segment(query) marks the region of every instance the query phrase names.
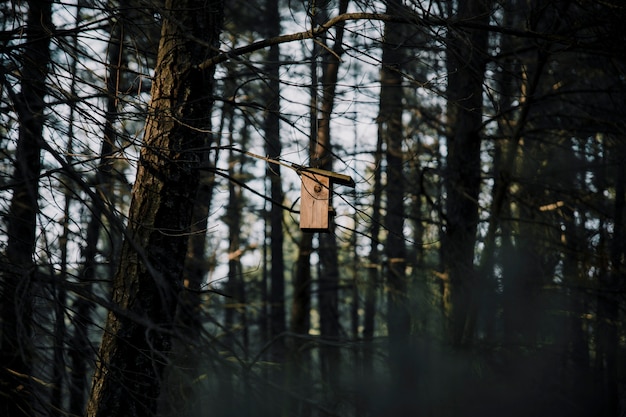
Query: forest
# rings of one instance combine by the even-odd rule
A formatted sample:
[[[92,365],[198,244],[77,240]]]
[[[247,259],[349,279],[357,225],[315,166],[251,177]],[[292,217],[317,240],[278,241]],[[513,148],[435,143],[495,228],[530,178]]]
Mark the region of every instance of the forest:
[[[0,414],[9,417],[192,417],[583,416],[616,417],[626,414],[626,48],[626,4],[616,0],[0,0]]]

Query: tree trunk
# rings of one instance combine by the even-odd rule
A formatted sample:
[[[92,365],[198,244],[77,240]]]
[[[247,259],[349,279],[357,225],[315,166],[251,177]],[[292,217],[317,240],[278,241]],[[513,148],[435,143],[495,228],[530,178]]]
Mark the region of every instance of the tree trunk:
[[[129,216],[128,226],[122,249],[121,261],[113,282],[113,309],[109,312],[87,411],[87,416],[154,416],[156,412],[163,371],[170,348],[178,293],[182,285],[182,273],[186,253],[193,203],[199,185],[197,169],[200,161],[196,153],[208,131],[212,102],[213,71],[201,71],[196,65],[216,52],[209,45],[216,47],[221,26],[222,2],[218,0],[208,2],[196,0],[178,1],[168,0],[164,10],[171,11],[164,18],[149,112]]]
[[[243,199],[240,186],[234,182],[239,182],[243,176],[243,171],[245,163],[245,155],[240,153],[236,154],[231,150],[229,157],[229,177],[235,180],[228,183],[229,197],[225,219],[228,230],[229,251],[228,256],[228,278],[227,287],[231,300],[227,305],[225,324],[225,330],[229,335],[226,343],[236,357],[247,360],[248,350],[248,335],[246,305],[246,292],[241,260],[241,256],[244,250],[241,238]],[[247,145],[247,133],[240,134],[242,147],[245,149]],[[231,123],[230,129],[231,149],[234,145],[234,137],[232,130],[235,124]],[[235,118],[231,118],[232,123]]]
[[[383,142],[386,146],[386,192],[387,208],[384,221],[387,232],[387,239],[385,243],[385,252],[387,259],[386,269],[389,292],[389,305],[388,324],[390,344],[401,343],[410,332],[410,318],[407,302],[407,285],[405,273],[406,265],[406,250],[404,234],[404,183],[402,142],[404,137],[402,120],[403,108],[402,74],[401,69],[403,55],[401,51],[402,34],[395,23],[386,24],[382,55],[381,85],[379,119],[379,127],[382,133]],[[396,12],[402,7],[399,0],[388,1],[387,8],[388,13]]]
[[[415,392],[417,381],[416,359],[410,347],[411,333],[411,322],[406,271],[407,255],[404,233],[404,224],[405,210],[404,206],[405,188],[403,143],[404,139],[403,114],[403,80],[402,69],[404,56],[402,26],[395,23],[386,23],[382,48],[381,84],[378,127],[385,147],[386,173],[385,193],[386,205],[384,224],[386,230],[384,275],[387,283],[387,299],[388,311],[387,315],[389,368],[392,380],[390,400],[403,410],[413,409],[411,392]],[[389,0],[387,4],[387,13],[398,13],[403,6],[400,0]]]
[[[266,172],[270,182],[270,193],[272,202],[270,212],[271,266],[270,270],[269,315],[270,340],[272,340],[271,359],[275,361],[283,361],[286,350],[284,335],[287,329],[284,300],[285,296],[285,283],[283,245],[284,241],[283,230],[283,210],[281,206],[283,201],[283,194],[281,181],[281,168],[279,164],[268,165]],[[271,158],[280,158],[282,151],[280,136],[280,62],[279,45],[273,45],[269,48],[267,72],[268,101],[266,105],[266,115],[264,128],[266,135],[266,154]],[[280,20],[278,0],[267,0],[267,9],[268,39],[280,35]]]
[[[322,339],[335,343],[339,340],[340,334],[339,311],[339,288],[340,282],[338,260],[338,251],[334,227],[331,222],[330,233],[319,234],[319,247],[320,271],[318,279],[319,285],[318,296],[320,320],[320,334]],[[320,116],[318,121],[317,140],[313,149],[312,161],[314,166],[331,171],[333,167],[332,148],[332,143],[330,135],[330,124],[335,98],[341,56],[343,52],[343,43],[344,24],[338,24],[335,28],[335,40],[331,53],[321,54],[328,60],[324,63],[322,85],[322,101],[320,107]],[[329,385],[331,396],[335,396],[341,372],[340,357],[340,349],[336,346],[322,345],[320,349],[321,374],[324,382]],[[348,0],[341,0],[339,6],[339,14],[345,13],[348,5]]]
[[[66,345],[68,359],[72,360],[72,354],[75,350],[73,346],[74,338],[68,338],[66,322],[67,292],[64,285],[67,279],[68,245],[70,238],[69,222],[71,218],[72,196],[71,190],[68,186],[65,191],[63,233],[59,240],[61,257],[60,278],[61,285],[56,289],[56,295],[54,359],[50,404],[53,415],[60,416],[67,412],[78,415],[83,413],[84,401],[79,409],[73,413],[71,408],[65,410],[64,405],[64,387],[66,383],[71,398],[69,403],[71,407],[73,394],[80,393],[84,399],[86,380],[82,381],[78,386],[74,385],[74,367],[70,365],[69,378],[67,377],[66,364]],[[74,154],[74,131],[77,106],[75,102],[71,102],[69,111],[66,154],[71,165],[73,157],[69,156]],[[76,95],[78,56],[78,32],[72,38],[71,50],[74,55],[70,67],[71,80],[70,89],[72,96]],[[76,8],[75,26],[79,27],[81,23],[82,1],[79,1]]]
[[[381,221],[381,204],[382,196],[381,165],[383,150],[383,146],[382,133],[379,128],[376,150],[374,156],[374,167],[377,168],[374,173],[372,212],[369,233],[371,238],[370,251],[368,256],[367,275],[367,281],[364,305],[363,332],[364,347],[363,358],[364,371],[366,375],[370,375],[373,370],[374,352],[373,342],[374,338],[377,300],[377,290],[380,283],[380,251],[378,247]]]
[[[626,168],[622,162],[626,154],[626,147],[621,143],[615,146],[614,155],[616,175],[614,179],[615,189],[615,200],[613,204],[613,235],[610,240],[609,259],[609,270],[604,272],[599,279],[600,289],[598,299],[597,362],[599,366],[600,383],[599,390],[601,397],[602,409],[598,415],[607,416],[615,416],[620,415],[620,380],[619,367],[620,333],[619,329],[620,319],[620,299],[623,295],[624,281],[624,261],[626,250],[624,240],[626,236],[626,226],[624,219],[626,212]]]
[[[85,293],[89,294],[92,290],[92,284],[98,276],[97,267],[98,242],[102,225],[103,208],[109,198],[113,195],[112,156],[114,152],[117,135],[115,125],[118,112],[118,84],[121,77],[121,58],[123,42],[122,37],[122,21],[116,22],[111,19],[111,28],[107,58],[108,65],[107,84],[107,107],[100,152],[100,162],[95,171],[97,192],[98,197],[103,199],[103,202],[92,203],[90,211],[92,216],[87,226],[85,244],[82,254],[84,261],[83,267],[79,275],[85,284]],[[74,328],[68,353],[71,363],[69,412],[78,415],[83,415],[86,403],[86,387],[89,364],[93,359],[93,348],[88,336],[93,304],[85,297],[77,297],[72,308],[74,312],[73,321]],[[111,277],[100,277],[106,279]]]
[[[302,233],[298,249],[298,256],[296,262],[296,269],[293,281],[293,298],[291,307],[290,330],[296,336],[290,339],[288,372],[287,377],[287,386],[292,384],[302,397],[307,399],[311,394],[311,388],[303,379],[303,374],[310,362],[310,356],[303,350],[310,328],[310,320],[312,277],[310,260],[313,249],[313,233]],[[317,140],[318,97],[319,91],[317,74],[319,66],[317,56],[320,50],[320,45],[316,41],[312,47],[310,65],[311,82],[310,86],[309,139],[309,155],[312,156],[314,147]],[[307,402],[292,399],[287,407],[288,413],[305,417],[311,416],[311,408]],[[311,26],[315,27],[323,21],[323,17],[318,13],[311,15]]]
[[[26,41],[23,45],[21,91],[15,95],[13,104],[18,114],[19,130],[13,179],[14,185],[8,216],[7,232],[6,261],[12,270],[2,275],[2,322],[0,352],[0,392],[0,413],[7,416],[26,416],[34,414],[33,406],[37,403],[30,379],[33,347],[29,345],[31,336],[33,282],[31,281],[35,268],[33,257],[35,249],[39,192],[38,179],[41,168],[40,156],[43,138],[46,80],[50,58],[49,44],[52,31],[51,12],[52,1],[33,1],[28,1],[27,24],[25,31]]]
[[[447,166],[445,178],[446,197],[446,232],[444,238],[443,262],[445,271],[447,287],[444,294],[444,310],[446,314],[449,339],[454,347],[468,346],[472,341],[475,321],[474,298],[476,279],[474,268],[474,250],[478,219],[478,198],[481,182],[480,160],[482,113],[482,88],[485,68],[488,33],[484,30],[470,29],[462,32],[449,27],[447,50],[448,79],[447,96],[449,131],[447,149]],[[488,25],[490,6],[488,1],[470,0],[458,4],[457,19],[469,20],[478,25]]]

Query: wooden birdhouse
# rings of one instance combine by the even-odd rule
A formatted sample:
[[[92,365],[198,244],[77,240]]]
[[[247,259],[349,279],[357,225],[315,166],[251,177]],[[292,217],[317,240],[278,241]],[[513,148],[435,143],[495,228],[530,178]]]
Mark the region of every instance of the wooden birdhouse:
[[[302,231],[313,232],[326,232],[330,231],[331,218],[334,214],[332,206],[332,188],[334,184],[344,185],[354,188],[355,184],[352,178],[349,176],[325,170],[314,168],[303,168],[300,170],[301,178],[300,226]]]

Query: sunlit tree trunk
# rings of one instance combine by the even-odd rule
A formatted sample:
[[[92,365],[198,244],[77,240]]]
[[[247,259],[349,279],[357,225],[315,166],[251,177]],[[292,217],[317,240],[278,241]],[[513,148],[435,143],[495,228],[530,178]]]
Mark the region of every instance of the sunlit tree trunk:
[[[202,145],[211,112],[213,76],[212,69],[202,70],[196,65],[214,53],[220,31],[223,6],[221,1],[168,0],[166,4],[148,119],[140,157],[120,264],[113,281],[113,307],[108,316],[87,411],[87,416],[153,416],[156,412],[163,371],[172,342],[172,331],[186,253],[193,203],[198,187],[199,158],[196,152]]]
[[[45,119],[46,80],[50,58],[50,36],[53,30],[51,19],[52,1],[32,1],[27,2],[28,9],[21,65],[21,91],[14,95],[12,104],[18,114],[19,130],[13,177],[13,193],[9,207],[5,261],[11,267],[2,276],[2,322],[0,352],[0,413],[7,416],[26,416],[33,415],[36,404],[34,388],[30,379],[33,355],[31,341],[32,328],[33,274],[35,270],[33,259],[35,251],[39,192],[38,188],[41,166],[40,155],[43,142],[43,130]]]

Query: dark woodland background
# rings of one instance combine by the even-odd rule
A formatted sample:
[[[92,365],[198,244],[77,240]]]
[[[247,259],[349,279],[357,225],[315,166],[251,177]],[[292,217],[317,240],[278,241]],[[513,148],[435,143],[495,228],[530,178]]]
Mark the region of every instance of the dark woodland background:
[[[626,410],[625,315],[626,229],[626,6],[619,0],[383,0],[201,0],[57,1],[0,1],[0,414],[7,416],[311,416],[622,416]],[[332,188],[334,213],[329,232],[303,232],[298,228],[302,166],[352,176],[357,186]]]

